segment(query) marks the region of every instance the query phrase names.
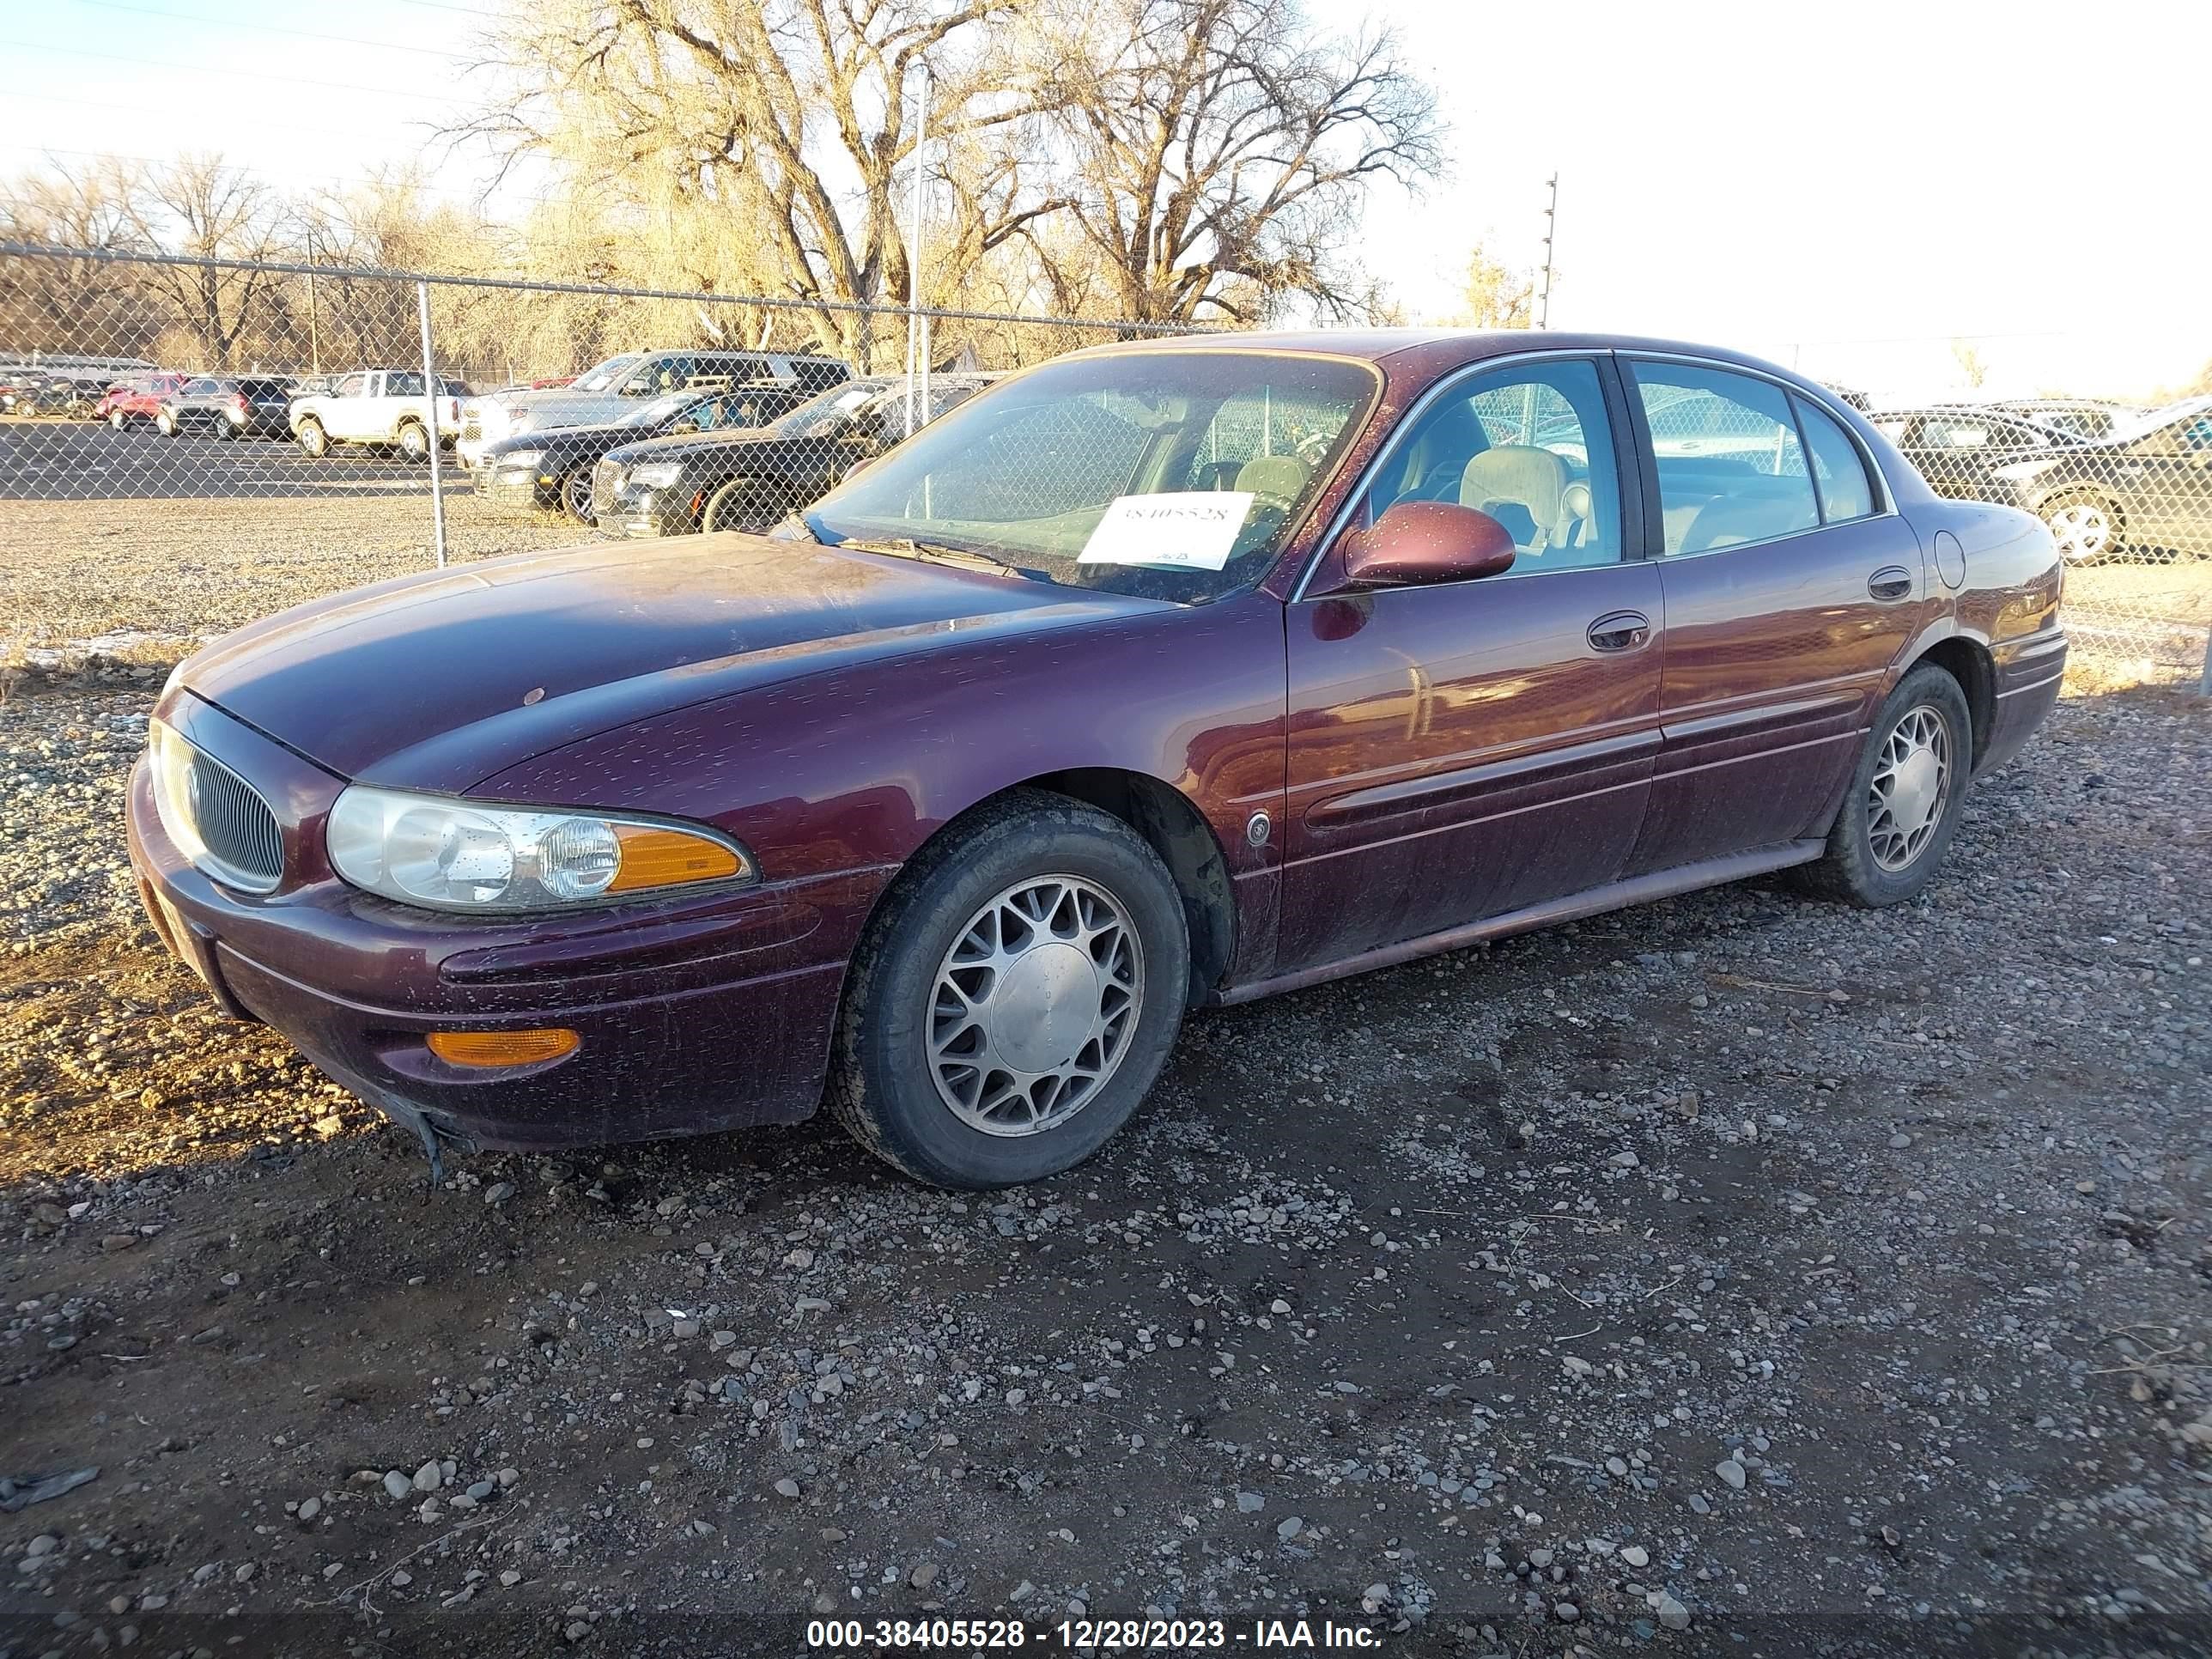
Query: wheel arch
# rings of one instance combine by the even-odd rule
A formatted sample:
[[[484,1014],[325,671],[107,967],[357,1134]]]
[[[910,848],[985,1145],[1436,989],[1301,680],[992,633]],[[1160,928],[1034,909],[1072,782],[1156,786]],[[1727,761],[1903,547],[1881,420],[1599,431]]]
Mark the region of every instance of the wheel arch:
[[[977,813],[1019,792],[1047,793],[1091,806],[1127,824],[1152,847],[1169,871],[1184,911],[1189,951],[1188,1006],[1199,1006],[1233,963],[1237,940],[1236,900],[1225,853],[1212,827],[1190,798],[1170,783],[1144,772],[1113,766],[1084,766],[1038,774],[996,787],[939,825],[902,860],[900,872],[887,883],[871,907],[869,922],[891,901],[903,877],[932,848],[960,836]]]
[[[1987,645],[1962,634],[1954,634],[1931,642],[1907,665],[1906,672],[1924,663],[1942,668],[1959,684],[1967,703],[1972,728],[1971,738],[1973,769],[1979,769],[1994,727],[1996,708],[1996,672],[1994,659]]]

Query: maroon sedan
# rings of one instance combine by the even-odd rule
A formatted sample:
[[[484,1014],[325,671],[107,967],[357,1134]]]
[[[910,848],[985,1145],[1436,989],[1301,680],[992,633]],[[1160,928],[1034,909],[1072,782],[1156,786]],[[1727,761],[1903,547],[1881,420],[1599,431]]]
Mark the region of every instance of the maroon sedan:
[[[1105,1141],[1154,1083],[1189,1007],[1237,1002],[1553,921],[1796,866],[1813,891],[1869,906],[1910,899],[1944,856],[1970,778],[2011,757],[2055,700],[2064,660],[2060,563],[2045,528],[2018,510],[1940,499],[1857,413],[1813,383],[1729,351],[1607,337],[1393,332],[1234,337],[1079,352],[1002,382],[857,474],[780,532],[522,556],[391,582],[303,607],[234,635],[185,664],[164,695],[131,795],[131,853],[155,924],[232,1015],[271,1024],[333,1077],[439,1144],[549,1148],[791,1121],[829,1104],[867,1146],[924,1181],[985,1188],[1063,1170]]]

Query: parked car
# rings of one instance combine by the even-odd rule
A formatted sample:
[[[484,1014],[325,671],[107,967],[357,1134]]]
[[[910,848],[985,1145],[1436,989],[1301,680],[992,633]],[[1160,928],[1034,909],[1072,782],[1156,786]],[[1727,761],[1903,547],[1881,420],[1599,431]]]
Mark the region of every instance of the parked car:
[[[559,428],[499,441],[484,447],[474,472],[478,496],[494,506],[562,510],[586,526],[595,522],[592,500],[594,466],[607,452],[647,437],[756,428],[788,411],[811,396],[798,387],[777,382],[708,391],[695,387],[647,401],[612,424]]]
[[[110,378],[96,374],[71,373],[53,375],[32,396],[31,409],[32,413],[75,419],[89,418],[111,385]]]
[[[2099,440],[2110,436],[2116,428],[2137,424],[2148,411],[2139,406],[2100,400],[2076,398],[2027,398],[1996,401],[1986,407],[2020,417],[2077,439]]]
[[[465,410],[458,455],[464,465],[474,467],[489,443],[556,427],[605,424],[617,420],[640,400],[659,398],[702,380],[726,384],[773,381],[816,392],[850,378],[845,363],[828,357],[746,351],[688,349],[620,354],[586,370],[569,385],[472,398]]]
[[[627,537],[675,536],[723,529],[763,530],[781,521],[905,435],[903,377],[879,376],[847,382],[812,398],[759,429],[629,442],[599,460],[592,485],[594,516],[601,530]],[[933,374],[928,413],[933,420],[975,394],[994,378],[987,374]]]
[[[198,432],[219,438],[289,435],[290,382],[273,377],[197,377],[161,401],[155,421],[163,434],[174,437]]]
[[[118,432],[134,422],[151,423],[157,419],[162,400],[179,389],[191,377],[181,374],[163,372],[133,376],[111,386],[94,407],[94,418],[105,421]]]
[[[337,445],[392,446],[411,462],[427,459],[430,448],[428,410],[434,409],[438,441],[451,445],[460,427],[460,410],[469,389],[460,381],[441,379],[441,396],[427,398],[425,378],[420,369],[368,369],[343,375],[329,392],[291,399],[288,413],[289,429],[308,455],[320,459]]]
[[[2080,441],[2061,431],[1986,408],[1960,404],[1879,410],[1869,417],[1941,495],[1957,500],[1978,500],[2027,507],[2027,497],[2001,473],[2016,461],[2071,447]]]
[[[2061,563],[2045,527],[2017,509],[1942,500],[1858,414],[1800,376],[1727,350],[1602,336],[1346,331],[1144,342],[1072,353],[994,386],[854,475],[772,538],[736,533],[510,557],[322,599],[242,630],[185,661],[160,699],[130,789],[131,857],[155,926],[232,1015],[262,1020],[426,1142],[550,1148],[803,1119],[823,1100],[868,1148],[924,1181],[980,1189],[1041,1178],[1085,1158],[1128,1118],[1161,1071],[1188,1007],[1241,1001],[1570,918],[1790,867],[1826,896],[1880,907],[1919,893],[1947,853],[1970,779],[2012,758],[2054,702],[2065,659]],[[1630,407],[1698,397],[1760,413],[1780,465],[1656,455]],[[1572,428],[1555,449],[1492,435]]]
[[[0,370],[0,414],[28,414],[35,412],[36,398],[51,377],[47,370],[33,368]]]
[[[2198,397],[2151,411],[2132,424],[2118,425],[2106,439],[2018,455],[1992,469],[1993,476],[2051,527],[2063,555],[2071,562],[2087,562],[2128,550],[2212,557],[2212,397]]]

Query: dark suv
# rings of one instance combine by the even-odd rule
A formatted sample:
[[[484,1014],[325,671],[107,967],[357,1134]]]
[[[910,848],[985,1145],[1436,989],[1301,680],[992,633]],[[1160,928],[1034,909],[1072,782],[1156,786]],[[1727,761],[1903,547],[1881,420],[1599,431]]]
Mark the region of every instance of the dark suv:
[[[629,537],[678,536],[703,531],[766,528],[789,516],[906,435],[904,378],[878,376],[855,380],[822,393],[758,430],[654,439],[612,450],[599,464],[593,481],[593,508],[602,532]],[[927,418],[936,418],[983,388],[995,375],[963,374],[932,376]]]
[[[271,377],[197,377],[161,401],[155,421],[161,433],[173,437],[198,432],[220,438],[257,436],[287,438],[290,435],[287,416],[293,389],[290,380]]]

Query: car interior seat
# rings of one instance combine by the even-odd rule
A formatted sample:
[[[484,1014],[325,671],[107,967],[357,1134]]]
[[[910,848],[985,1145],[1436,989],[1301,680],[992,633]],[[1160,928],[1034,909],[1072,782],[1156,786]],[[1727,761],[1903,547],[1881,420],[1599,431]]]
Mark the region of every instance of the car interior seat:
[[[1577,486],[1565,459],[1548,451],[1528,446],[1504,445],[1485,450],[1468,461],[1461,477],[1458,503],[1486,513],[1506,526],[1521,553],[1540,555],[1547,546],[1571,544],[1579,525],[1587,526],[1589,516],[1588,486]],[[1570,487],[1578,488],[1582,511],[1578,515],[1569,511]]]
[[[1233,489],[1255,495],[1255,503],[1271,506],[1282,512],[1288,512],[1303,495],[1310,478],[1310,468],[1293,456],[1258,456],[1245,463],[1237,473]]]

